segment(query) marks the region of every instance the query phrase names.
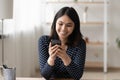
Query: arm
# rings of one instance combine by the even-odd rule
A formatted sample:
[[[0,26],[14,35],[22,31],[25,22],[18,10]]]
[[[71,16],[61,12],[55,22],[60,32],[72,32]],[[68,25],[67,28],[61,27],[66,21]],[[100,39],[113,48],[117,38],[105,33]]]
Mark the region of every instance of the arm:
[[[50,66],[47,62],[49,55],[48,50],[49,42],[48,37],[44,36],[42,36],[39,40],[38,49],[39,47],[39,62],[41,75],[47,79],[49,79],[52,73],[54,66]]]
[[[78,48],[74,51],[73,51],[75,54],[74,59],[71,60],[71,62],[66,68],[69,74],[76,80],[80,79],[81,78],[83,74],[85,61],[86,53],[86,45],[84,41],[79,45],[81,46],[77,47]]]

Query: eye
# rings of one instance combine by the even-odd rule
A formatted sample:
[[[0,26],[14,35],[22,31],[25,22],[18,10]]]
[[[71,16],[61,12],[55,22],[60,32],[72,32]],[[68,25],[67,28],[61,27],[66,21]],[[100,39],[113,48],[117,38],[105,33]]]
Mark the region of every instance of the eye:
[[[64,25],[62,23],[58,23],[59,27],[60,26]]]
[[[67,24],[66,27],[72,27],[72,24]]]

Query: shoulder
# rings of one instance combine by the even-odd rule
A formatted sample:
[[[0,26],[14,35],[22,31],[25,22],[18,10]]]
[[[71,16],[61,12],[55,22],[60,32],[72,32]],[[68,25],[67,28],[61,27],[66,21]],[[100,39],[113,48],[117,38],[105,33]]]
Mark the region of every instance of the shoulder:
[[[41,40],[49,40],[49,36],[47,35],[43,35],[38,39]]]
[[[70,49],[76,51],[80,50],[81,51],[82,50],[86,50],[86,43],[84,39],[81,39],[77,44],[76,46],[71,46]]]
[[[77,47],[78,46],[81,47],[82,46],[86,47],[86,43],[84,39],[81,39],[78,43]]]
[[[45,43],[43,42],[49,42],[50,39],[48,35],[44,35],[39,38],[39,42]]]

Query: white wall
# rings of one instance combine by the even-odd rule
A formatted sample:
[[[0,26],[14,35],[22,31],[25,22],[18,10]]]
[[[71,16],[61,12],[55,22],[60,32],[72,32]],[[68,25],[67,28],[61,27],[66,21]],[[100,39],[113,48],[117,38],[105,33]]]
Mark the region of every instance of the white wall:
[[[120,18],[120,4],[119,6],[120,0],[110,0],[109,9],[109,21],[110,23],[108,29],[108,39],[109,43],[108,48],[108,62],[109,66],[111,66],[120,67],[120,63],[118,62],[120,59],[120,50],[117,46],[116,42],[116,38],[120,38],[120,20],[119,22]]]

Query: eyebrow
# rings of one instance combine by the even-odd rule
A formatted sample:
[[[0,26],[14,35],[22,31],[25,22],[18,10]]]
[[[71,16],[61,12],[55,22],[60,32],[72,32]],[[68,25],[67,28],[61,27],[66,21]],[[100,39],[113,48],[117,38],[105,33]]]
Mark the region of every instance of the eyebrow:
[[[73,24],[70,22],[68,23],[64,23],[67,24]],[[63,23],[65,22],[59,21],[57,22],[60,23],[60,22]]]

